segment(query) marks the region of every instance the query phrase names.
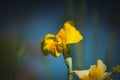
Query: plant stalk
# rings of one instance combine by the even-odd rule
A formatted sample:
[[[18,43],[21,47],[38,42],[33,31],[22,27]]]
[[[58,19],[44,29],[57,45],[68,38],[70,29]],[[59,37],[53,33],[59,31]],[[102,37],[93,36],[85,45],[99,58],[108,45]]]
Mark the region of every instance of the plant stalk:
[[[72,76],[70,73],[72,72],[72,59],[73,58],[69,57],[65,59],[65,62],[67,66],[68,70],[68,80],[72,80],[73,77]]]
[[[65,62],[67,66],[68,70],[68,80],[72,80],[73,78],[74,77],[70,74],[72,71],[72,57],[70,55],[70,50],[68,44],[64,49],[63,53]]]

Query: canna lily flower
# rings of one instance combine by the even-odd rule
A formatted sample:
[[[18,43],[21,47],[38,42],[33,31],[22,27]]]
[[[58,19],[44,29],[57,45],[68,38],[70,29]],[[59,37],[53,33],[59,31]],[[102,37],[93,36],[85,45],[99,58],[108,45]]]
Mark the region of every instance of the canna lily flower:
[[[67,21],[66,23],[65,21],[63,28],[62,27],[56,35],[50,34],[46,34],[41,43],[41,47],[44,55],[48,55],[50,52],[53,56],[57,57],[61,56],[60,55],[63,51],[64,50],[68,49],[66,45],[67,45],[80,42],[83,38],[79,31],[75,29],[77,28],[73,27],[75,26],[71,24],[71,21]]]
[[[113,73],[109,73],[105,72],[106,70],[107,69],[105,64],[99,59],[98,59],[96,64],[95,65],[91,65],[89,70],[84,70],[78,71],[76,70],[71,73],[74,74],[78,76],[79,80],[105,80],[103,79],[107,80],[111,80],[113,79],[107,77],[109,76]]]

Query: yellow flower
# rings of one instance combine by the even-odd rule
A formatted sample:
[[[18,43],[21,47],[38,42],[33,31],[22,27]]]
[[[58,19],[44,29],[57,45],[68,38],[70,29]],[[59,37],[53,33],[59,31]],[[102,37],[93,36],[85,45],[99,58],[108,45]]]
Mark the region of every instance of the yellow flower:
[[[120,65],[116,65],[118,66],[113,67],[113,73],[118,74],[120,74]]]
[[[76,70],[72,72],[72,74],[76,74],[80,80],[102,80],[106,78],[110,75],[112,74],[110,73],[105,72],[106,70],[106,66],[100,59],[96,61],[98,62],[94,65],[91,65],[89,70],[84,70],[78,71]]]
[[[58,57],[59,57],[61,53],[62,53],[64,49],[68,49],[66,47],[66,45],[74,43],[77,43],[83,39],[83,38],[79,31],[77,31],[75,27],[74,28],[74,24],[73,26],[70,21],[66,21],[68,22],[65,22],[63,28],[61,28],[59,32],[55,35],[51,34],[46,34],[41,43],[41,47],[44,55],[48,55],[48,53],[51,53],[53,56]]]
[[[97,60],[97,61],[96,65],[92,65],[90,69],[89,68],[90,72],[89,70],[89,76],[90,78],[94,78],[99,80],[103,78],[101,77],[103,77],[106,70],[106,68],[105,64],[102,64],[104,63],[100,60]]]

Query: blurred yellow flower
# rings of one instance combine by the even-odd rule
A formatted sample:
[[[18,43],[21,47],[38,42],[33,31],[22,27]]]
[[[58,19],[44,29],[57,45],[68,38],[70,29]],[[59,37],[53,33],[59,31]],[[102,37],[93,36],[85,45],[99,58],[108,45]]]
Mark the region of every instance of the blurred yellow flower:
[[[84,70],[78,71],[76,70],[72,72],[72,74],[76,74],[80,80],[102,80],[108,77],[111,73],[104,72],[106,71],[106,66],[100,59],[96,61],[98,62],[94,65],[91,65],[89,70]],[[108,79],[107,78],[107,80],[108,80]],[[111,78],[111,80],[112,80],[112,79]]]
[[[118,74],[120,74],[120,65],[116,65],[118,66],[113,67],[113,73]]]
[[[44,55],[48,55],[48,53],[51,53],[53,56],[58,57],[59,57],[61,53],[62,53],[64,49],[68,49],[66,47],[66,45],[74,43],[77,43],[83,39],[83,38],[79,31],[77,31],[75,27],[73,26],[75,25],[72,25],[71,21],[67,21],[66,23],[65,21],[63,28],[61,28],[59,32],[55,35],[51,34],[46,34],[41,43],[41,47]]]

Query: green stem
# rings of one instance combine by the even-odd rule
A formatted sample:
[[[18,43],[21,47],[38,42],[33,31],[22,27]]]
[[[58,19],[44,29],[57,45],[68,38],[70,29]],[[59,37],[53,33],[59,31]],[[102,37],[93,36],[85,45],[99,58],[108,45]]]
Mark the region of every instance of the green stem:
[[[69,57],[65,59],[65,62],[67,66],[68,70],[68,80],[72,80],[73,77],[72,76],[70,73],[72,72],[72,59],[73,58]]]
[[[73,78],[71,74],[70,74],[72,71],[72,59],[70,55],[70,50],[69,45],[66,45],[66,47],[64,47],[63,53],[65,62],[67,66],[68,70],[68,80],[72,80]]]

